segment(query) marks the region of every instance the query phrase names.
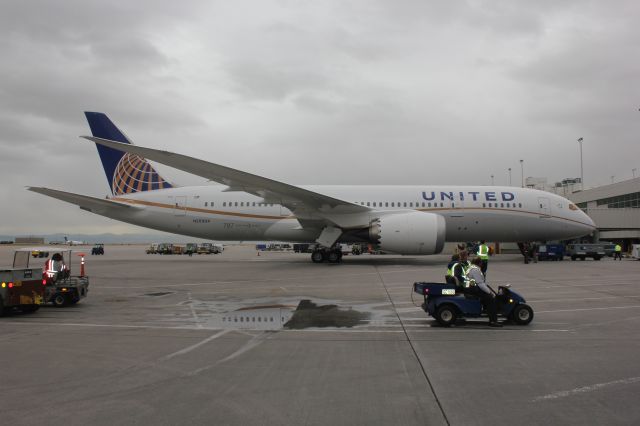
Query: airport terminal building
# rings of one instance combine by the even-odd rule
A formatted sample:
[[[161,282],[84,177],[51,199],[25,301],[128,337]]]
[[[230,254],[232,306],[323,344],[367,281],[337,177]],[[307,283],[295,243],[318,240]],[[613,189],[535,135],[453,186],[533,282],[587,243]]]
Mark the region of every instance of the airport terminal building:
[[[546,179],[528,178],[527,183],[528,187],[546,190],[564,196],[572,201],[592,218],[598,229],[593,241],[603,240],[618,243],[623,246],[623,251],[631,250],[631,244],[640,244],[640,178],[631,179],[581,191],[580,179],[566,179],[552,186],[546,186]]]
[[[583,209],[594,221],[598,229],[598,234],[596,238],[621,244],[625,251],[630,250],[630,245],[640,243],[640,178],[636,178],[570,194],[568,198],[575,202],[577,206]]]

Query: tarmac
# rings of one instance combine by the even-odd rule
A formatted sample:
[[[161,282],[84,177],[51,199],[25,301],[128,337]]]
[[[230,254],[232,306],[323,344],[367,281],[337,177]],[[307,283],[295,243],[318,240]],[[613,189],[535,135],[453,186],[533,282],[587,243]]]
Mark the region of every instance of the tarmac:
[[[148,424],[285,425],[383,425],[640,424],[640,304],[639,261],[631,260],[541,262],[524,265],[520,255],[497,255],[490,259],[487,279],[494,285],[510,283],[536,311],[529,326],[506,325],[494,330],[482,319],[443,329],[420,309],[421,296],[410,293],[413,281],[442,281],[448,255],[421,257],[381,255],[345,256],[343,264],[312,264],[308,254],[265,252],[258,255],[252,246],[228,246],[223,254],[184,256],[145,255],[143,246],[105,246],[105,256],[86,256],[86,269],[91,281],[88,297],[76,305],[60,308],[45,306],[31,314],[16,313],[0,318],[0,423],[16,425],[51,424],[78,425]],[[10,265],[13,246],[0,247],[0,264]]]

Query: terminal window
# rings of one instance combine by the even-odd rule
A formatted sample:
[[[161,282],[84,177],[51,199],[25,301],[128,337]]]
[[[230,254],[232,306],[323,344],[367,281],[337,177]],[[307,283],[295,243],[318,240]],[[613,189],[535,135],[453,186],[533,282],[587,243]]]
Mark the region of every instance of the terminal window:
[[[637,193],[633,193],[597,200],[597,206],[606,206],[609,208],[640,208],[640,192],[635,192]],[[582,208],[579,204],[578,206]]]

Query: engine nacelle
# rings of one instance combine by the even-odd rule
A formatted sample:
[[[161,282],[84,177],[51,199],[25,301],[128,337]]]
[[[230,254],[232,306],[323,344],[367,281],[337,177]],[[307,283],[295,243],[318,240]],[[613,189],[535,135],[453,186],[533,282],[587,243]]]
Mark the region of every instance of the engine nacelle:
[[[400,254],[417,255],[423,255],[436,254],[442,251],[445,241],[446,222],[443,216],[437,214],[415,211],[410,212],[386,215],[373,221],[369,230],[369,237],[370,241],[378,244],[381,250]]]

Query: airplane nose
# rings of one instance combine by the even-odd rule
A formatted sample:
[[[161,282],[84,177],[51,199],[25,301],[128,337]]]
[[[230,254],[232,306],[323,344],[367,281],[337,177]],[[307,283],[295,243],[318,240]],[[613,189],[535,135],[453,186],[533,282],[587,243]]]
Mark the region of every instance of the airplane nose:
[[[586,233],[590,233],[597,229],[594,221],[584,212],[580,212],[581,214],[581,222],[583,223],[583,227]]]

